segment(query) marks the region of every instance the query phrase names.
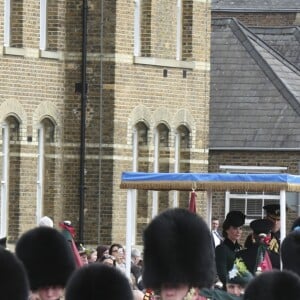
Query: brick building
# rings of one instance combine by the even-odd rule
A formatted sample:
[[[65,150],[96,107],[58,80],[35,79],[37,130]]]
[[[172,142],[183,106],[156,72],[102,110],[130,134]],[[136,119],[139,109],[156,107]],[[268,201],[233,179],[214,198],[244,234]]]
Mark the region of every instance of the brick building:
[[[2,126],[1,139],[1,193],[0,236],[8,236],[10,242],[14,242],[22,232],[36,225],[41,216],[46,215],[54,219],[55,226],[63,219],[71,220],[87,244],[109,243],[113,241],[125,242],[126,191],[119,189],[121,172],[126,170],[153,171],[189,171],[206,172],[208,168],[208,125],[210,62],[210,0],[146,1],[142,0],[97,1],[31,0],[0,0],[0,121]],[[166,193],[137,193],[137,214],[136,243],[140,243],[141,231],[151,216],[153,210],[160,211],[174,201],[186,207],[188,194]],[[204,212],[200,195],[198,199],[199,210]],[[152,204],[154,199],[159,199],[157,208]]]
[[[282,1],[273,0],[265,1],[252,0],[248,1],[241,1],[214,0],[212,4],[212,24],[211,81],[209,163],[209,172],[215,172],[226,171],[259,172],[263,170],[267,172],[287,172],[293,174],[300,174],[299,164],[300,158],[299,146],[300,120],[299,110],[300,94],[299,19],[300,7],[299,2],[294,0]],[[258,196],[242,193],[231,197],[229,193],[219,193],[215,195],[214,208],[214,214],[222,220],[227,210],[235,209],[244,210],[250,220],[258,217],[263,214],[262,206],[267,203],[279,201],[271,195],[266,195],[262,193]],[[298,194],[288,194],[289,207],[288,212],[288,229],[293,219],[300,213]]]

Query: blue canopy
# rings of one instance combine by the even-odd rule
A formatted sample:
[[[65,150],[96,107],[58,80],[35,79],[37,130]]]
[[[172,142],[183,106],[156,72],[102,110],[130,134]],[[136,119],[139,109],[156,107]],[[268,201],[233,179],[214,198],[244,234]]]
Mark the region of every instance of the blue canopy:
[[[120,188],[132,189],[155,190],[185,190],[189,191],[193,189],[196,190],[216,190],[220,191],[225,190],[260,191],[276,192],[282,190],[297,192],[300,192],[300,176],[282,173],[278,174],[241,174],[219,173],[156,173],[134,172],[123,172],[121,180]]]
[[[154,173],[132,172],[123,172],[120,187],[128,190],[127,195],[127,210],[126,249],[130,249],[126,253],[126,261],[130,262],[130,256],[132,241],[132,228],[136,221],[133,206],[135,206],[135,196],[133,191],[136,189],[151,190],[184,190],[189,191],[193,190],[210,191],[215,190],[219,191],[234,190],[238,191],[271,192],[280,192],[281,236],[282,241],[286,234],[286,191],[295,192],[300,192],[300,176],[281,173],[279,174],[241,174],[219,173]],[[208,224],[210,224],[212,205],[211,191],[208,197]],[[126,264],[126,274],[130,276],[130,264]]]

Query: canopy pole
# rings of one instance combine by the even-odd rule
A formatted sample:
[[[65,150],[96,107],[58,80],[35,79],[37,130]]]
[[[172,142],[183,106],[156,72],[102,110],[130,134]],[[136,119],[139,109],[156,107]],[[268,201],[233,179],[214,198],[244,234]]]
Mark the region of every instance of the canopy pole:
[[[132,200],[134,195],[134,191],[133,189],[129,189],[127,192],[127,205],[126,214],[127,212],[126,221],[126,253],[125,251],[126,259],[126,275],[130,280],[131,258],[131,252],[132,238],[131,233],[132,235]]]
[[[280,190],[280,242],[282,243],[286,235],[286,191],[284,190]],[[282,260],[281,262],[281,270],[282,268]]]
[[[152,196],[153,194],[152,205],[152,218],[153,218],[157,215],[158,211],[158,193],[160,192],[156,191],[153,191]]]
[[[280,215],[281,213],[280,220],[280,236],[281,242],[282,242],[286,235],[286,191],[284,190],[280,190]]]
[[[212,190],[207,190],[207,223],[209,228],[211,229],[211,225],[212,211]]]

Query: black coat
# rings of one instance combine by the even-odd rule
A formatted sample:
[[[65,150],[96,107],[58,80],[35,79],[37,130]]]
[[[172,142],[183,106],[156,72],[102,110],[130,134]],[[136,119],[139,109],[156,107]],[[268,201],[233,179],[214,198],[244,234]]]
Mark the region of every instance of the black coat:
[[[257,263],[257,259],[259,244],[255,243],[257,244],[252,244],[249,248],[239,251],[236,255],[237,258],[242,258],[248,270],[254,275],[255,275],[257,267],[256,265]],[[279,254],[274,252],[275,251],[267,250],[272,264],[273,269],[280,269],[280,258]]]
[[[236,242],[235,244],[230,240],[226,238],[225,239],[220,245],[216,247],[215,252],[215,256],[217,272],[218,276],[223,285],[224,290],[226,285],[228,274],[228,272],[232,269],[236,254],[242,248],[241,245]]]

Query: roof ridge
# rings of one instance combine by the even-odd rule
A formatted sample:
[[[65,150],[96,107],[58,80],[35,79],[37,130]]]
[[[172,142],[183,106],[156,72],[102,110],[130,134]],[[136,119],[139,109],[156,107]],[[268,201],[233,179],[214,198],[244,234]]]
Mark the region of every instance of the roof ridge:
[[[297,75],[300,76],[300,70],[293,65],[288,61],[280,54],[257,36],[249,29],[235,18],[232,18],[229,24],[234,34],[243,46],[257,63],[258,65],[265,74],[277,89],[282,96],[290,103],[291,107],[300,115],[300,101],[291,90],[283,80],[279,77],[277,73],[256,48],[253,43],[255,43],[264,48],[267,52]]]

